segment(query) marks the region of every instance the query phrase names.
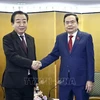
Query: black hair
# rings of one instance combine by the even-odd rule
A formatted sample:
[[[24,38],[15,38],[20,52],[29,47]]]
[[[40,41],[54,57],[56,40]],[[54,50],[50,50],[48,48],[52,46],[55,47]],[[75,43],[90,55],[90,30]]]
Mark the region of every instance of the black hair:
[[[74,15],[78,24],[78,16],[76,14],[72,13],[67,13],[69,14],[65,14],[63,20],[63,22],[65,22],[65,18],[72,15],[73,17]]]
[[[26,17],[28,22],[29,17],[28,19],[28,14],[21,11],[17,11],[13,12],[13,13],[11,17],[11,23],[14,23],[15,16],[18,14],[24,14]]]

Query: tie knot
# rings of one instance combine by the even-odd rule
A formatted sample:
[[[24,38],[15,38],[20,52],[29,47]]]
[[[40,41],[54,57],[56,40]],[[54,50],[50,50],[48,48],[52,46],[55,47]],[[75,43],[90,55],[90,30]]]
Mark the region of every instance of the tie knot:
[[[19,36],[23,39],[24,36]]]
[[[73,36],[74,35],[70,35],[69,38],[72,38]]]
[[[24,40],[24,36],[20,36],[22,40]]]

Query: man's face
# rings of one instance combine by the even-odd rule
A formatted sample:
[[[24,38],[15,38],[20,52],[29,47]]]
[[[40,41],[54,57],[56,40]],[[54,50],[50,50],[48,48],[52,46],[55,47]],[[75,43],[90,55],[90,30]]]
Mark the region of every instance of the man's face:
[[[64,26],[65,24],[65,29],[69,34],[73,34],[75,31],[76,33],[76,31],[78,28],[78,24],[76,20],[75,16],[71,15],[65,18]]]
[[[14,19],[14,23],[12,23],[12,27],[13,26],[15,31],[19,34],[22,34],[26,31],[27,27],[27,19],[25,15],[23,14],[17,14]]]

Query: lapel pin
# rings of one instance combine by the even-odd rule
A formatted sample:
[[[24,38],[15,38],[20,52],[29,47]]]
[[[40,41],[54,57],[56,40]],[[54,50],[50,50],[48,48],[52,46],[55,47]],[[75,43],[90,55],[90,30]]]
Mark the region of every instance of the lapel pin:
[[[77,35],[77,40],[81,40],[80,39]]]

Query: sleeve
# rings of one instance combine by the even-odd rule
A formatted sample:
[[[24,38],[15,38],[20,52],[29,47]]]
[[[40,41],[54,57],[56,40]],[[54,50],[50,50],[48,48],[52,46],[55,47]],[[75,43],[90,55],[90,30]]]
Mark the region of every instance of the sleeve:
[[[90,34],[87,41],[87,47],[86,45],[87,51],[87,60],[88,72],[88,76],[87,80],[90,81],[94,82],[94,50],[92,36]]]
[[[60,53],[59,55],[59,49],[58,44],[59,46],[58,36],[57,36],[54,48],[53,49],[50,54],[49,54],[44,58],[41,60],[42,66],[40,69],[41,69],[49,65],[59,58]]]
[[[34,75],[35,73],[34,77],[35,75],[35,84],[38,84],[38,71],[36,70],[34,70]],[[34,46],[34,50],[35,60],[37,60],[36,53],[35,41],[33,37],[33,41],[34,45],[32,46]]]

